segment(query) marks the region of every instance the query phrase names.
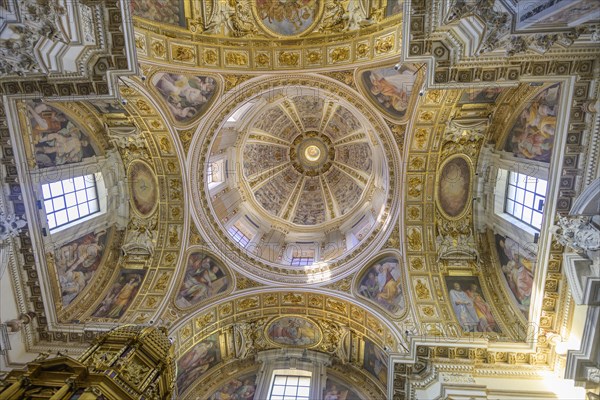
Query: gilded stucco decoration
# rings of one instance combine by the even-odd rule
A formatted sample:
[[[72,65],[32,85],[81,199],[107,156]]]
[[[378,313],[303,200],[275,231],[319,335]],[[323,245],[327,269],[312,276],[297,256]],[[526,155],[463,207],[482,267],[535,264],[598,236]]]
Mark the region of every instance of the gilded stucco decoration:
[[[265,2],[249,0],[239,1],[205,1],[180,5],[171,0],[166,8],[173,7],[186,19],[157,22],[166,10],[155,1],[146,0],[143,6],[134,6],[134,23],[136,27],[136,44],[139,55],[150,60],[168,60],[172,63],[191,66],[265,70],[280,69],[322,68],[330,64],[342,64],[356,62],[368,62],[371,58],[386,60],[398,53],[401,41],[400,21],[402,14],[397,4],[393,7],[380,0],[374,1],[353,0],[341,2],[331,0],[308,2]],[[262,44],[256,47],[243,45],[249,40]],[[300,38],[303,42],[290,40]]]
[[[473,384],[471,373],[489,374],[500,366],[507,375],[562,368],[550,338],[569,333],[572,304],[563,273],[563,246],[549,236],[540,239],[548,257],[541,260],[539,248],[519,249],[517,236],[482,224],[481,204],[491,204],[483,193],[495,184],[484,155],[546,167],[563,174],[552,190],[556,211],[564,214],[593,174],[597,145],[592,136],[598,88],[594,81],[597,29],[588,25],[576,30],[557,19],[558,29],[534,36],[535,20],[511,22],[508,2],[484,1],[479,10],[465,9],[469,2],[329,1],[296,2],[230,1],[166,2],[135,0],[133,23],[138,60],[137,77],[121,76],[118,98],[101,72],[123,67],[124,57],[118,52],[85,70],[95,70],[90,82],[17,77],[0,85],[7,104],[0,111],[0,135],[8,197],[28,226],[15,233],[17,267],[10,270],[19,307],[36,310],[36,327],[24,327],[26,348],[83,346],[101,330],[129,322],[169,327],[180,363],[179,394],[185,398],[216,396],[245,385],[250,391],[257,371],[253,356],[262,350],[302,346],[332,355],[331,382],[353,389],[361,385],[363,398],[387,398],[411,372],[427,381],[432,363],[447,365],[434,373],[447,383]],[[109,218],[128,217],[123,221],[87,226],[75,235],[43,235],[44,215],[35,213],[28,176],[95,163],[99,160],[118,161],[126,173],[120,188],[128,214],[117,212]],[[120,47],[119,18],[111,5],[108,42]],[[16,110],[19,114],[18,129],[4,116]],[[95,95],[94,99],[62,101],[73,95]],[[549,156],[560,145],[562,166]],[[440,346],[414,345],[433,336]],[[287,6],[297,14],[280,15]],[[410,356],[416,364],[404,369]]]
[[[380,319],[361,307],[324,294],[309,292],[271,292],[251,294],[229,300],[221,300],[220,304],[203,309],[192,318],[178,325],[174,333],[178,339],[180,351],[178,358],[179,370],[186,371],[177,377],[181,383],[179,394],[186,397],[200,389],[199,383],[191,384],[190,376],[201,377],[202,382],[215,382],[220,371],[224,371],[240,362],[253,359],[257,352],[273,348],[306,347],[333,355],[353,371],[351,375],[358,373],[369,374],[374,386],[386,387],[382,373],[383,361],[387,366],[387,357],[382,358],[383,348],[394,348],[398,342],[397,336]]]

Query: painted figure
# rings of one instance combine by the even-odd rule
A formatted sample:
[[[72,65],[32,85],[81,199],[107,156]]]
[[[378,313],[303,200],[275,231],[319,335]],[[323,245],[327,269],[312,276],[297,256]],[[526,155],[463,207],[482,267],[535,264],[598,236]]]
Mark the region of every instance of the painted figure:
[[[527,313],[530,304],[530,300],[533,284],[535,260],[535,255],[529,251],[523,246],[514,240],[508,237],[504,238],[497,235],[498,252],[500,256],[501,267],[507,281],[508,286],[521,306],[522,312]]]
[[[212,257],[199,253],[193,253],[189,257],[185,275],[176,300],[176,304],[181,307],[188,307],[196,304],[203,300],[222,292],[226,290],[229,284],[229,280],[222,269]]]
[[[219,344],[217,335],[213,335],[199,343],[179,359],[177,363],[177,384],[179,395],[183,394],[191,384],[195,382],[200,376],[221,360]]]
[[[31,126],[31,134],[35,152],[35,159],[38,167],[48,167],[80,162],[84,158],[95,155],[88,138],[80,129],[61,112],[46,104],[39,101],[30,101],[26,103],[27,111]]]
[[[189,77],[182,75],[167,73],[162,73],[155,84],[156,89],[160,92],[174,118],[178,121],[187,122],[200,114],[206,104],[212,97],[216,89],[216,83],[212,77]]]
[[[92,278],[100,262],[105,246],[107,232],[103,231],[97,234],[93,233],[84,236],[59,248],[55,253],[55,261],[61,292],[63,304],[65,306],[71,303],[87,285]]]
[[[556,117],[558,109],[558,100],[560,89],[560,84],[555,84],[545,90],[535,97],[530,105],[525,109],[521,113],[510,133],[505,146],[505,150],[514,152],[515,156],[540,161],[549,162],[551,156],[556,126]]]
[[[300,346],[310,346],[319,342],[321,337],[320,333],[313,323],[303,318],[295,317],[289,317],[276,320],[268,327],[267,332],[270,339],[276,343]]]
[[[116,319],[121,317],[125,312],[135,297],[143,280],[146,271],[142,270],[122,270],[118,280],[114,284],[106,297],[101,303],[93,314],[93,317],[102,318],[111,318]]]
[[[477,331],[484,332],[489,332],[496,331],[497,324],[492,314],[490,307],[479,292],[479,288],[478,285],[473,283],[466,292],[468,296],[472,299],[476,312],[478,320]]]
[[[463,330],[470,332],[476,332],[479,321],[474,305],[473,300],[462,289],[460,283],[456,282],[453,285],[453,289],[450,290],[450,299],[455,313]]]
[[[389,312],[397,314],[401,313],[405,307],[404,297],[402,287],[401,273],[398,261],[395,257],[388,257],[384,259],[368,268],[366,274],[359,283],[358,289],[358,293],[379,305]]]

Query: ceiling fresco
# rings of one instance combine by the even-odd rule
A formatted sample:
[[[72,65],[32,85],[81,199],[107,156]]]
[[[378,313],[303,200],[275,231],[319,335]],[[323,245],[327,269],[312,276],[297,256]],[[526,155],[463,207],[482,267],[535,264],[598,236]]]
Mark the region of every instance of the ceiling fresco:
[[[569,152],[585,150],[582,130],[591,112],[588,104],[597,94],[582,54],[562,72],[540,52],[535,62],[516,57],[504,62],[500,49],[481,62],[474,54],[482,49],[470,42],[448,51],[465,38],[457,21],[426,39],[426,32],[445,19],[425,20],[426,4],[379,0],[233,1],[131,1],[139,74],[122,77],[115,96],[71,101],[27,95],[5,107],[14,118],[8,133],[0,130],[11,199],[30,225],[20,239],[19,267],[10,271],[19,304],[32,304],[38,315],[35,331],[27,328],[28,346],[35,349],[71,346],[78,352],[100,332],[125,324],[159,325],[168,329],[177,361],[178,398],[252,399],[261,375],[256,360],[261,352],[298,349],[325,354],[332,359],[323,388],[324,399],[388,398],[408,373],[398,366],[417,357],[470,360],[488,374],[490,365],[502,364],[507,373],[528,374],[538,368],[550,371],[557,362],[549,334],[570,332],[572,307],[562,268],[564,248],[548,234],[523,247],[527,237],[498,220],[485,220],[493,212],[498,168],[523,162],[548,182],[552,211],[568,211],[580,180],[568,175],[586,160]],[[55,181],[70,172],[103,176],[97,196],[102,198],[102,213],[75,225],[53,230],[46,214],[61,204],[37,202],[43,183]],[[556,157],[559,145],[569,142],[564,156]],[[580,74],[581,80],[563,78],[569,71]],[[410,9],[410,25],[404,26],[404,11]],[[545,228],[550,227],[552,216],[544,215]]]

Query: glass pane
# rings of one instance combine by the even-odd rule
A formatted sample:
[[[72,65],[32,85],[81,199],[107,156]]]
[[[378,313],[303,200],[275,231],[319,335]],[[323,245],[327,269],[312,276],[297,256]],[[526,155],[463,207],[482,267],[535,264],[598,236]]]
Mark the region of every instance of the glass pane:
[[[47,216],[48,224],[49,228],[51,229],[55,227],[56,225],[54,214],[51,214]]]
[[[513,172],[510,172],[509,175],[509,183],[514,184],[512,185],[516,184],[517,174]]]
[[[99,209],[98,202],[96,201],[95,201],[87,203],[89,204],[90,213],[94,213],[99,211]]]
[[[285,391],[285,395],[290,395],[295,396],[297,391],[297,387],[295,386],[286,386]]]
[[[525,188],[528,180],[529,178],[528,176],[523,174],[520,174],[518,175],[517,186],[521,188]]]
[[[54,182],[50,184],[50,188],[51,190],[52,196],[57,196],[62,194],[63,192],[62,185],[60,181],[58,182]]]
[[[271,396],[271,398],[269,399],[274,400],[282,400],[284,399],[283,396]]]
[[[59,226],[67,223],[68,221],[66,210],[62,210],[55,213],[56,221],[56,225]]]
[[[68,217],[70,221],[76,220],[79,216],[78,210],[76,206],[75,207],[71,207],[67,209]]]
[[[89,214],[89,208],[87,203],[84,203],[79,205],[79,212],[82,217]]]
[[[43,184],[42,187],[43,198],[46,199],[50,198],[51,196],[50,189],[49,185],[45,184]]]
[[[299,377],[299,380],[298,385],[301,386],[310,386],[310,378],[306,377]]]
[[[44,202],[44,206],[47,214],[53,211],[54,209],[52,204],[52,200],[47,200]]]
[[[518,188],[516,193],[516,197],[515,198],[516,202],[523,203],[524,197],[524,193],[525,193],[523,189]]]
[[[542,214],[538,212],[534,211],[532,217],[531,225],[532,225],[538,229],[542,228],[541,227],[542,219]]]
[[[87,175],[85,176],[84,177],[84,182],[86,186],[87,187],[91,187],[95,186],[95,180],[94,175]]]
[[[87,200],[86,196],[85,191],[77,191],[76,194],[78,203],[82,203],[87,201]]]
[[[65,206],[64,197],[60,196],[62,197],[54,198],[53,201],[53,205],[55,210],[57,210],[65,208]]]
[[[533,207],[534,203],[534,194],[531,192],[526,192],[525,195],[525,199],[524,204],[528,206],[529,207]]]
[[[86,189],[86,191],[88,200],[91,200],[96,198],[96,191],[95,187],[93,187]]]
[[[282,395],[284,394],[285,386],[274,386],[271,394]]]
[[[508,186],[507,198],[514,199],[515,197],[516,191],[516,187],[511,185]]]
[[[286,381],[286,376],[276,376],[275,379],[274,384],[285,385]]]
[[[76,197],[74,193],[70,193],[65,195],[66,206],[68,207],[76,205],[77,201]]]
[[[522,220],[526,223],[530,224],[531,222],[532,214],[532,210],[528,208],[525,208],[524,207],[523,212]]]
[[[298,396],[303,396],[308,397],[309,395],[310,389],[309,387],[301,386],[299,387],[298,388]]]
[[[522,205],[515,203],[515,206],[513,214],[515,217],[521,219],[522,215],[522,211],[523,209]]]
[[[535,210],[542,211],[544,206],[545,200],[545,198],[541,196],[537,195],[536,194],[532,209],[533,207]]]
[[[75,190],[74,187],[73,181],[72,179],[68,179],[63,181],[63,188],[65,193],[72,192]]]
[[[298,377],[295,377],[289,376],[287,382],[287,386],[292,385],[296,386],[298,383]]]
[[[85,184],[84,177],[75,177],[74,180],[75,189],[78,190],[85,188]]]
[[[537,179],[532,177],[528,177],[527,180],[527,182],[526,189],[530,191],[535,191]]]
[[[514,210],[514,202],[511,200],[507,200],[506,206],[506,210],[505,211],[510,214],[513,214]]]
[[[539,194],[544,195],[546,194],[547,186],[547,181],[540,179],[539,178],[536,192]]]

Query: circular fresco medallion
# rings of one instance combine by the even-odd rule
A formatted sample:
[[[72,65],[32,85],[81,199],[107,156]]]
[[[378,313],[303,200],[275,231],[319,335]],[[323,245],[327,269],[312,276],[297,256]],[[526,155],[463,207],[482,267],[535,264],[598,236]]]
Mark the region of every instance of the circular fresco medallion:
[[[139,161],[134,161],[129,165],[128,172],[128,178],[130,189],[130,202],[134,209],[140,214],[145,217],[151,215],[154,211],[158,202],[158,186],[156,178],[151,168],[145,162]]]
[[[297,36],[310,30],[318,20],[318,16],[321,5],[319,0],[255,0],[256,7],[255,8],[257,19],[267,30],[276,35],[287,36]]]
[[[268,339],[274,343],[281,345],[299,347],[313,347],[321,342],[322,334],[318,326],[313,322],[305,318],[292,316],[293,317],[283,317],[275,319],[267,326],[265,334]]]

